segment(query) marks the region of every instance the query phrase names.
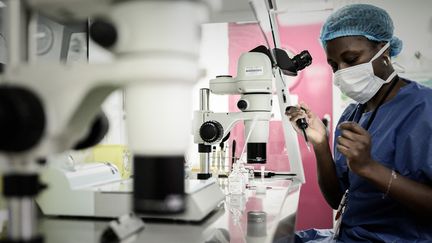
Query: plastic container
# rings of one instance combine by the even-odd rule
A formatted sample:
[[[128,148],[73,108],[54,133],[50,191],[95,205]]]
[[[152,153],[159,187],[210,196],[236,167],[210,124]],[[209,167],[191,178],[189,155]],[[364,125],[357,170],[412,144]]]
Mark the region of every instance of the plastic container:
[[[246,189],[245,178],[243,173],[241,173],[238,162],[237,164],[236,162],[234,165],[234,168],[228,178],[228,188],[229,194],[244,194],[244,193]]]

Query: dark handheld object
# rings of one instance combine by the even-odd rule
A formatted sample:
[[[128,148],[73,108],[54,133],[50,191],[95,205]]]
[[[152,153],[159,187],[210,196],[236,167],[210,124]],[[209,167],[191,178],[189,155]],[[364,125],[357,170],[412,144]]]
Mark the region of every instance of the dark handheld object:
[[[305,118],[301,118],[296,121],[297,126],[301,129],[304,137],[306,141],[307,144],[309,142],[308,139],[306,132],[307,126],[308,128],[308,123],[307,123]]]
[[[299,128],[303,130],[306,130],[308,128],[308,124],[305,118],[301,118],[297,120],[296,123]]]
[[[306,132],[307,127],[308,129],[308,124],[306,120],[306,118],[301,118],[297,120],[296,119],[296,124],[302,131],[304,137],[306,141],[307,144],[308,142],[308,138]],[[290,110],[292,107],[293,106],[289,106],[286,108],[286,112]],[[303,110],[306,111],[306,109],[302,107],[299,107]]]
[[[308,128],[308,124],[306,120],[306,118],[301,118],[296,121],[297,126],[301,129],[304,130]],[[287,112],[292,108],[294,107],[292,106],[288,106],[285,111]],[[302,107],[299,108],[303,110],[306,112],[306,109]]]

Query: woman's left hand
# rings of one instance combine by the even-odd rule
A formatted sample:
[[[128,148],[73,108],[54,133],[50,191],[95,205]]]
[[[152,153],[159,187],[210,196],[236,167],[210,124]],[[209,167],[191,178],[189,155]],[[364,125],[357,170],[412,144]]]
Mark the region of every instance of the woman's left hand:
[[[337,150],[345,156],[349,168],[355,173],[361,176],[365,175],[372,164],[377,162],[372,160],[371,155],[371,137],[369,133],[363,128],[355,122],[342,122],[339,126],[342,135],[337,138]]]

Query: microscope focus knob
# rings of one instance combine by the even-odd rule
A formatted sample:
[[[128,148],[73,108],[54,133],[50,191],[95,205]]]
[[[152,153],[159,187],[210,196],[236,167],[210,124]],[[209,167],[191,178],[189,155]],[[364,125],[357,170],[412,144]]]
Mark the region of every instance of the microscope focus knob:
[[[211,143],[218,141],[222,139],[223,133],[223,128],[221,124],[219,122],[215,121],[209,121],[202,124],[199,131],[200,135],[204,142]]]
[[[237,103],[237,105],[238,109],[242,111],[246,110],[248,106],[248,102],[245,100],[239,100]]]

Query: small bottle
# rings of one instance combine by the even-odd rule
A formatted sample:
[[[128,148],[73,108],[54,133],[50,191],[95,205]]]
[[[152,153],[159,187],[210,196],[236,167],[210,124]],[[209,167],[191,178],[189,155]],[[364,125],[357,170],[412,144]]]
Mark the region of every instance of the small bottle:
[[[216,146],[212,146],[212,150],[210,160],[211,158],[211,168],[212,170],[216,170],[216,160],[217,148]]]
[[[256,193],[259,194],[266,194],[266,190],[267,188],[264,182],[265,166],[261,166],[261,180],[258,184],[257,182],[256,191]]]
[[[239,167],[240,171],[244,178],[244,180],[245,186],[249,184],[249,172],[245,167],[244,163],[240,163]]]
[[[232,217],[234,225],[239,225],[244,211],[245,211],[246,205],[246,196],[241,194],[240,195],[236,195],[232,194],[227,197],[227,203],[229,211],[232,213]]]
[[[245,187],[246,187],[244,179],[244,175],[240,172],[238,161],[234,164],[234,168],[230,174],[228,178],[228,190],[230,194],[243,194],[245,191]]]
[[[227,175],[229,172],[229,168],[230,160],[229,156],[227,152],[229,151],[229,145],[227,142],[224,148],[223,154],[224,162],[224,173]]]

